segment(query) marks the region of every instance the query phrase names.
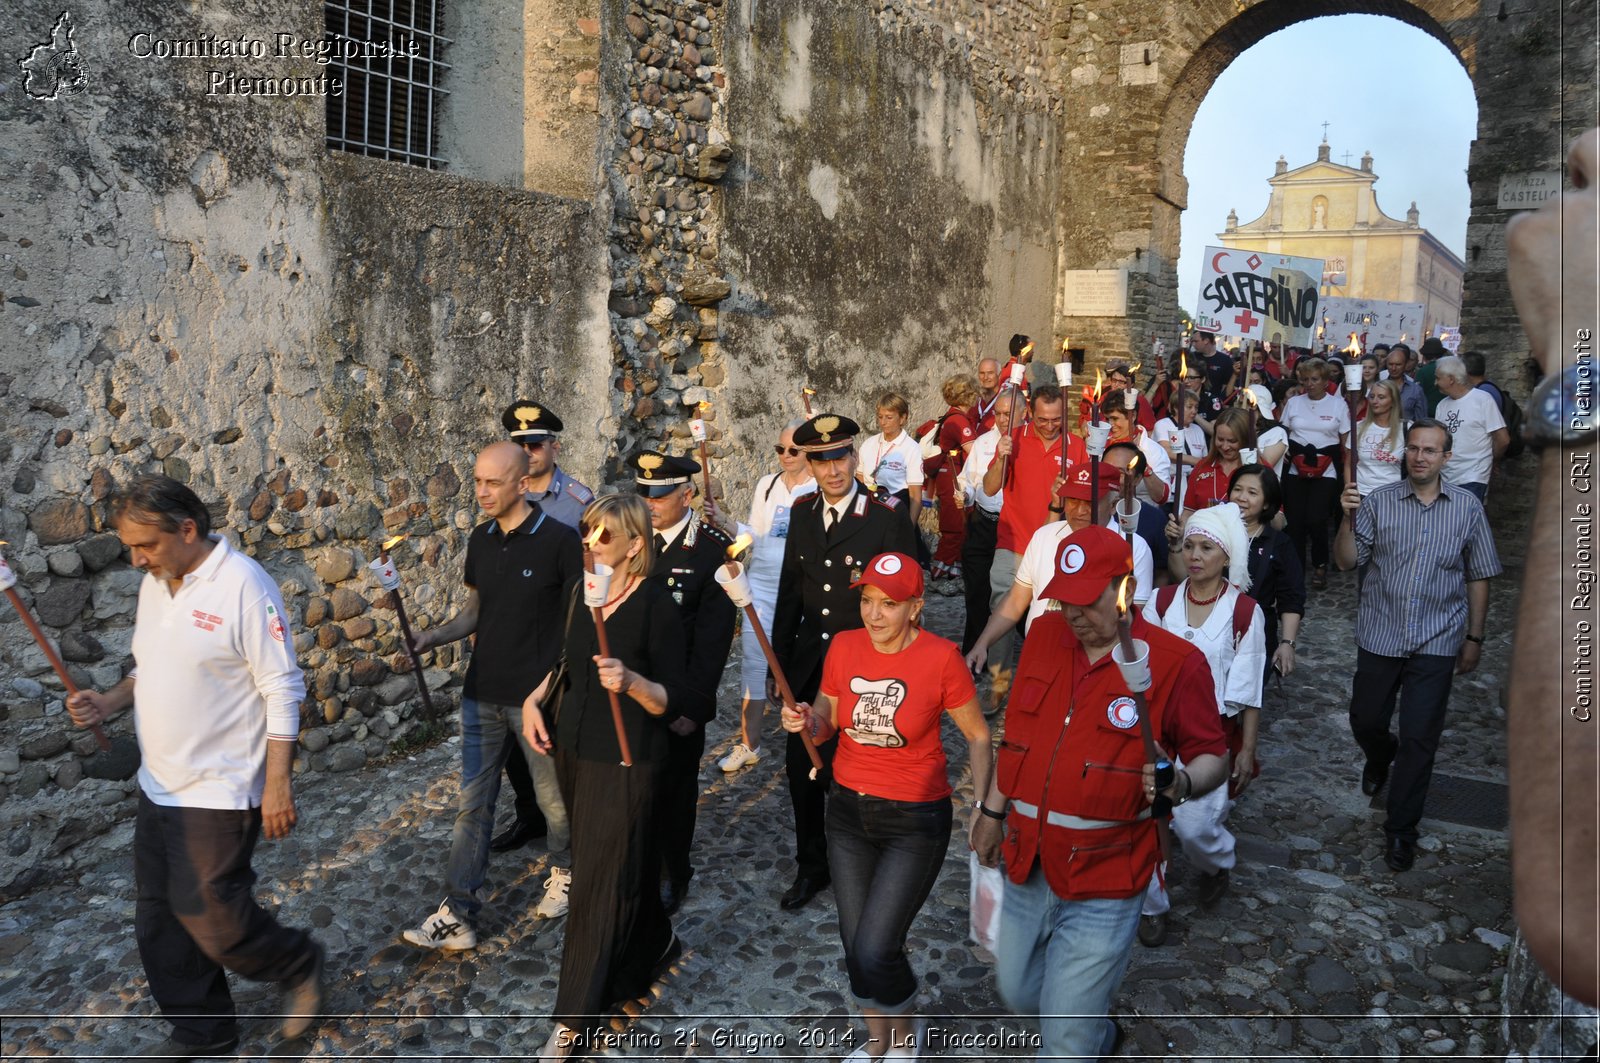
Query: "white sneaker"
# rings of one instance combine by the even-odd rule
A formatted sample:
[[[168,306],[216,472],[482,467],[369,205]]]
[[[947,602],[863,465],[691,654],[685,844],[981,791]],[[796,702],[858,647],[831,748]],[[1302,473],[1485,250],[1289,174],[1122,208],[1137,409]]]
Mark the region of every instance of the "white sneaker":
[[[546,919],[560,918],[566,914],[569,906],[568,895],[571,878],[571,869],[552,867],[545,883],[545,894],[533,913],[535,918]]]
[[[476,932],[452,911],[446,901],[436,911],[424,920],[420,927],[404,930],[402,936],[410,944],[425,948],[435,948],[450,951],[474,949],[476,945]]]
[[[758,762],[761,755],[759,749],[753,749],[741,742],[735,744],[727,755],[718,762],[719,768],[725,773],[733,773],[747,766]]]

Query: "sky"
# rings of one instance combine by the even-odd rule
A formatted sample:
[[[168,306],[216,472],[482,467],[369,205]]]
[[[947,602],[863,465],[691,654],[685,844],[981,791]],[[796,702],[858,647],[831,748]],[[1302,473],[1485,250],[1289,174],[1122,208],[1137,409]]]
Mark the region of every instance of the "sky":
[[[1219,77],[1196,113],[1184,163],[1189,185],[1188,207],[1182,216],[1178,301],[1191,311],[1196,304],[1203,251],[1225,227],[1228,211],[1236,208],[1241,225],[1261,215],[1267,206],[1276,159],[1283,154],[1291,170],[1314,161],[1326,121],[1332,161],[1358,167],[1364,151],[1373,153],[1377,204],[1389,216],[1403,219],[1413,199],[1418,204],[1420,224],[1458,255],[1463,255],[1470,197],[1466,173],[1470,145],[1476,134],[1477,108],[1469,77],[1459,61],[1439,40],[1397,19],[1364,14],[1311,19],[1275,33],[1240,55]]]

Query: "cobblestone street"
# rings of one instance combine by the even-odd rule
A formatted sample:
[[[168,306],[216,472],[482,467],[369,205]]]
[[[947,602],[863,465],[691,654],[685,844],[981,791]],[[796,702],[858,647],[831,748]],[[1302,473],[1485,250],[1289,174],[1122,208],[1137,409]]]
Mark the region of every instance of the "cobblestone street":
[[[1417,866],[1398,876],[1381,865],[1381,812],[1358,792],[1359,760],[1346,726],[1354,577],[1338,575],[1309,605],[1299,669],[1269,700],[1263,727],[1264,774],[1232,813],[1241,856],[1230,894],[1207,913],[1186,896],[1183,860],[1175,856],[1173,933],[1163,948],[1137,948],[1117,1008],[1130,1032],[1124,1054],[1202,1058],[1491,1054],[1502,1041],[1499,990],[1512,933],[1506,834],[1427,819]],[[275,990],[241,983],[245,1058],[534,1058],[549,1029],[563,927],[528,915],[541,894],[543,854],[494,857],[478,949],[436,956],[399,943],[398,934],[435,907],[453,813],[457,745],[452,741],[363,773],[305,776],[300,793],[301,825],[289,841],[257,850],[263,898],[293,924],[312,926],[330,952],[330,1017],[310,1044],[275,1044]],[[727,779],[707,761],[698,836],[697,876],[675,924],[687,950],[605,1054],[629,1057],[840,1057],[862,1036],[845,979],[830,893],[793,914],[780,912],[776,898],[792,878],[791,829],[781,762],[769,753],[759,764]],[[132,933],[131,825],[126,823],[71,855],[76,870],[0,910],[0,996],[6,1012],[4,1055],[112,1058],[137,1051],[166,1033],[145,990]],[[957,828],[944,874],[910,935],[914,964],[923,979],[919,1010],[931,1019],[930,1053],[958,1060],[1031,1056],[1033,1028],[1003,1011],[986,959],[967,940],[966,838]],[[1496,701],[1509,650],[1512,587],[1504,577],[1495,584],[1484,667],[1458,683],[1435,775],[1503,782],[1502,715]],[[959,628],[959,598],[930,596],[932,627],[948,635]],[[735,705],[730,689],[713,740],[715,758],[729,744]],[[782,749],[770,714],[766,750]]]

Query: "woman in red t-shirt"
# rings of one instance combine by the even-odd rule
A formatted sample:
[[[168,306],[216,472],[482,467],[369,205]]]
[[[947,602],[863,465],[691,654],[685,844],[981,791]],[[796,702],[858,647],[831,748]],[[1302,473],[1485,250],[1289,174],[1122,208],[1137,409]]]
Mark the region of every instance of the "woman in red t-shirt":
[[[924,579],[915,559],[895,552],[875,556],[852,586],[860,588],[863,628],[841,632],[832,639],[816,704],[783,710],[783,727],[792,733],[808,730],[819,744],[839,735],[827,815],[829,863],[850,983],[868,1025],[869,1041],[846,1059],[879,1059],[890,1046],[914,1051],[918,1035],[912,1010],[918,985],[905,951],[908,929],[929,895],[945,857],[952,827],[951,789],[940,733],[941,716],[948,711],[966,739],[975,793],[987,793],[992,763],[990,740],[970,674],[956,645],[919,628]]]
[[[1180,525],[1186,524],[1193,512],[1229,500],[1231,475],[1242,465],[1241,451],[1255,448],[1256,439],[1253,416],[1248,411],[1232,406],[1219,415],[1214,426],[1210,453],[1194,466],[1185,487]]]
[[[942,396],[949,407],[942,420],[936,440],[940,453],[924,465],[925,477],[932,482],[932,492],[937,499],[940,538],[932,559],[931,574],[934,579],[961,579],[961,550],[965,536],[965,522],[961,494],[956,488],[956,479],[977,436],[968,414],[978,398],[977,382],[969,375],[959,374],[945,380],[942,386]]]

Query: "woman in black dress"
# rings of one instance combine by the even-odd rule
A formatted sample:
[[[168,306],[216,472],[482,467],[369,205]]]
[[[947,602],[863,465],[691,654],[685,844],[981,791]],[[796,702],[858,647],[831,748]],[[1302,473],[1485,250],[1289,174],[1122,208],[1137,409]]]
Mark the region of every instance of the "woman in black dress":
[[[607,495],[588,505],[580,526],[597,562],[613,569],[602,613],[612,656],[601,658],[591,610],[578,601],[564,642],[571,682],[554,721],[547,721],[540,707],[546,692],[544,684],[524,703],[524,731],[531,745],[543,752],[553,749],[571,824],[573,866],[569,909],[554,1016],[556,1024],[540,1058],[560,1061],[592,1050],[614,1004],[641,995],[682,950],[659,901],[652,801],[666,752],[665,711],[683,683],[684,644],[679,611],[664,587],[645,581],[652,563],[650,512],[641,498],[631,495]],[[633,766],[623,767],[609,700],[610,691],[618,693]]]

